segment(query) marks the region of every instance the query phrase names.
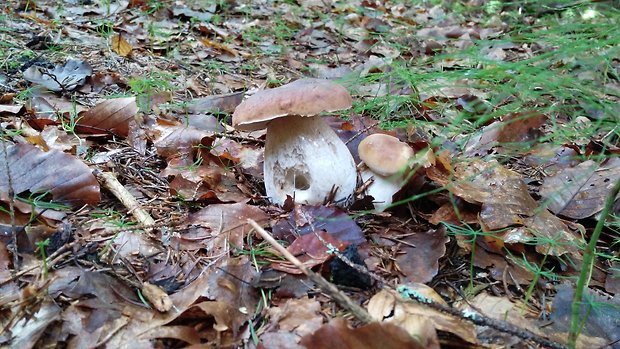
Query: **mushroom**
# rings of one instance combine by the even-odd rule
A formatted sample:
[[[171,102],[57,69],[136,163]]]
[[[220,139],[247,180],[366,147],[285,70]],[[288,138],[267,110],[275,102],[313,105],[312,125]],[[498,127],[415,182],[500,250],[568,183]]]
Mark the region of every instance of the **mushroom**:
[[[234,127],[241,130],[252,131],[267,127],[264,159],[264,178],[266,193],[272,202],[282,205],[289,194],[296,203],[309,204],[320,204],[336,189],[334,200],[337,204],[346,205],[354,192],[356,185],[356,165],[347,147],[325,121],[316,114],[350,108],[352,101],[351,96],[345,88],[333,82],[319,79],[302,79],[279,87],[258,92],[241,103],[234,111],[232,121]]]
[[[403,142],[392,136],[385,134],[372,134],[362,140],[358,146],[358,151],[360,158],[367,167],[361,171],[362,182],[365,182],[372,178],[374,180],[367,190],[367,194],[374,198],[373,204],[377,212],[382,212],[392,204],[393,195],[399,191],[406,183],[410,162],[414,154],[413,149]]]

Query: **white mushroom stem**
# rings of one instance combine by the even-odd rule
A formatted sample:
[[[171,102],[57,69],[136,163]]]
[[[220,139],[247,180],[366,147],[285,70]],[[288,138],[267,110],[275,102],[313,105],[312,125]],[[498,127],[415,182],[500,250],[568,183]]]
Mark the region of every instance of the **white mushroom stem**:
[[[336,189],[335,202],[342,206],[346,205],[354,192],[356,185],[356,169],[354,161],[347,147],[330,127],[318,116],[313,117],[287,116],[272,121],[268,124],[265,148],[264,175],[266,191],[272,202],[282,205],[288,195],[293,196],[296,203],[307,204],[321,204],[335,186]]]
[[[370,169],[366,168],[360,172],[361,176],[364,183],[372,178],[373,182],[369,186],[366,191],[367,194],[373,197],[373,203],[376,212],[382,212],[392,204],[393,200],[393,195],[399,191],[404,186],[404,180],[402,175],[398,174],[388,177],[379,175],[373,172]]]

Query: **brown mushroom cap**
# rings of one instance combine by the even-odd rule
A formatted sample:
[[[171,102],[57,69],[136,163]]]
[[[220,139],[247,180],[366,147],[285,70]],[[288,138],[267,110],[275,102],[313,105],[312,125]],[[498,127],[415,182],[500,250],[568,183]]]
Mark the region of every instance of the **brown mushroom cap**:
[[[372,134],[362,140],[358,146],[358,150],[360,158],[368,167],[371,170],[375,173],[382,176],[391,176],[402,171],[407,167],[409,160],[413,157],[414,153],[413,149],[405,143],[392,136],[384,134]]]
[[[273,89],[259,91],[244,101],[235,109],[232,119],[233,128],[248,131],[263,129],[272,120],[289,115],[312,116],[324,112],[330,112],[350,108],[352,104],[352,98],[344,87],[331,81],[322,79],[301,79]]]

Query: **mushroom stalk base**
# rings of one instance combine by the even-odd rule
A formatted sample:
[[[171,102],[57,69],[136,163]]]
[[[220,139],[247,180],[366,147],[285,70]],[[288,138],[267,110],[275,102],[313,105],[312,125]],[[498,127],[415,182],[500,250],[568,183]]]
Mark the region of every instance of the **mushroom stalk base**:
[[[282,205],[288,195],[292,196],[296,203],[307,204],[321,204],[329,195],[333,188],[337,188],[335,202],[342,206],[347,205],[355,189],[357,180],[355,163],[347,147],[330,127],[318,116],[311,117],[287,116],[270,122],[267,129],[267,136],[265,150],[264,172],[266,192],[272,202]]]

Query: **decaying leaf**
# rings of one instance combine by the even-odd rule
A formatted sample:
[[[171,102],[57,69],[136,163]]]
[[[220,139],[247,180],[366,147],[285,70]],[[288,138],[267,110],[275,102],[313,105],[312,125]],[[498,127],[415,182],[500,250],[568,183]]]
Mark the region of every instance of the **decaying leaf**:
[[[597,213],[603,209],[607,195],[620,177],[620,159],[613,158],[601,165],[591,160],[586,161],[574,167],[567,168],[550,177],[546,177],[540,189],[540,193],[548,203],[548,208],[556,214],[575,219],[587,218]]]
[[[7,153],[5,158],[3,152],[0,148],[0,156],[8,162],[7,166],[0,166],[0,192],[5,196],[9,191],[9,182],[7,174],[7,167],[10,171],[12,190],[17,194],[28,192],[37,194],[50,193],[55,202],[78,206],[86,204],[97,204],[100,199],[99,184],[87,165],[70,155],[54,150],[45,153],[32,145],[24,144],[16,144],[12,145],[5,143]]]
[[[37,66],[32,66],[25,71],[24,72],[24,78],[31,82],[42,85],[52,91],[69,91],[74,89],[83,83],[85,78],[92,74],[92,67],[85,61],[69,60],[63,65],[57,65],[51,70]]]
[[[269,308],[268,312],[272,322],[276,322],[281,330],[294,333],[298,336],[303,336],[312,333],[318,329],[324,321],[321,315],[321,305],[316,299],[312,299],[307,296],[299,299],[287,299],[285,304]]]

